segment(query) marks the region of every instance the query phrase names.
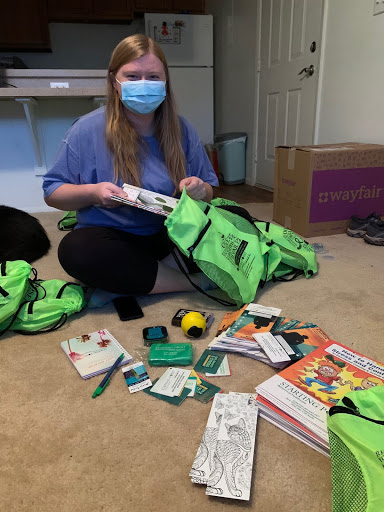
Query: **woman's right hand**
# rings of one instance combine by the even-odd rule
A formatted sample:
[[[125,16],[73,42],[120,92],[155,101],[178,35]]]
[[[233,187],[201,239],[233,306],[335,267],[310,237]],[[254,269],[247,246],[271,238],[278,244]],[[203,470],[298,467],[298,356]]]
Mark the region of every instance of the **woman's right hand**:
[[[121,197],[127,197],[126,193],[123,189],[112,183],[108,182],[102,182],[94,185],[94,204],[108,208],[112,208],[116,207],[121,206],[121,203],[110,198],[111,194],[117,195]]]

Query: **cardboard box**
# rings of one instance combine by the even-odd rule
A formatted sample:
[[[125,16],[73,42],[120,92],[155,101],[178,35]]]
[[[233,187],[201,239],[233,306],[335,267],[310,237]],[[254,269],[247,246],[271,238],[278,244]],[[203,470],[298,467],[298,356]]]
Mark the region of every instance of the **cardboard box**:
[[[298,146],[292,147],[282,146],[275,148],[275,180],[274,187],[273,220],[304,237],[309,237],[341,233],[346,232],[350,217],[354,215],[365,217],[373,212],[383,215],[384,211],[384,145],[357,143],[341,143],[337,144],[310,146]]]

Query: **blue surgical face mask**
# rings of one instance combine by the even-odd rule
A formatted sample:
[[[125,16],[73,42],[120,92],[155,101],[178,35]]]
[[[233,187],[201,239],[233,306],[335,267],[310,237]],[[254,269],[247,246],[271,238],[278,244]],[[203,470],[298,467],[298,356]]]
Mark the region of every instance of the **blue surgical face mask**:
[[[124,106],[131,111],[138,114],[148,114],[154,112],[164,100],[166,95],[165,81],[159,81],[139,80],[119,82],[116,78],[116,80],[121,86],[121,100]]]

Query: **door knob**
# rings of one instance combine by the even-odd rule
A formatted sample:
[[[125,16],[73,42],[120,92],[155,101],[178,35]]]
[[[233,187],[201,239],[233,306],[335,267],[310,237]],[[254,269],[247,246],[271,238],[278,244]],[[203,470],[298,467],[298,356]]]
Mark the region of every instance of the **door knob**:
[[[314,66],[312,65],[308,66],[310,67],[305,67],[297,74],[300,75],[304,73],[305,73],[305,76],[312,76],[314,74],[315,70]]]

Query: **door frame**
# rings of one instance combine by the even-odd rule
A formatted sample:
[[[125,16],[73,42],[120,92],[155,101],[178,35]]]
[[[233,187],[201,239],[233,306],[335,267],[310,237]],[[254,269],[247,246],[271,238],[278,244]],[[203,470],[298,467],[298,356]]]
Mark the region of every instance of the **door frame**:
[[[247,181],[251,185],[273,191],[274,189],[257,184],[257,162],[258,146],[259,124],[259,92],[260,78],[261,56],[261,24],[262,0],[257,0],[257,26],[256,59],[256,82],[255,92],[254,125],[255,126],[254,133],[255,139],[253,144],[254,150],[252,157],[251,175]],[[321,24],[321,43],[319,49],[319,53],[318,86],[316,95],[315,118],[313,144],[318,144],[319,125],[320,117],[321,101],[323,85],[324,53],[326,38],[329,0],[323,0],[323,10]]]

